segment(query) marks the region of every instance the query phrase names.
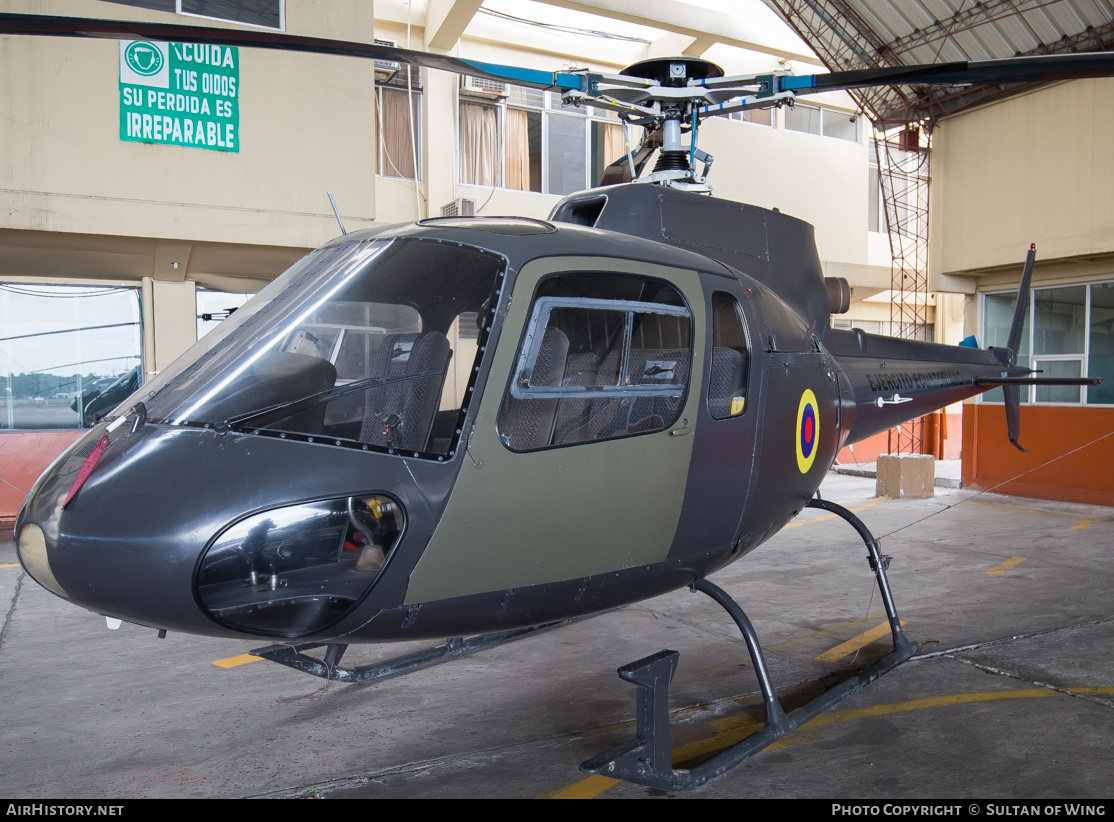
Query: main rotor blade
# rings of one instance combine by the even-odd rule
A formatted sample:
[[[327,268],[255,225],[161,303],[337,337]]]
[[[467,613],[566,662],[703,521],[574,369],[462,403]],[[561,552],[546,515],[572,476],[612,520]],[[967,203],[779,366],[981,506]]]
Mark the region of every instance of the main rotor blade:
[[[1045,55],[978,61],[969,61],[866,69],[817,75],[788,76],[781,79],[781,89],[801,92],[848,89],[890,85],[996,85],[1012,83],[1047,82],[1081,78],[1114,76],[1114,52],[1094,52],[1081,54]]]
[[[30,15],[0,12],[0,34],[111,39],[148,40],[281,50],[400,62],[534,88],[583,89],[583,75],[557,72],[549,72],[470,60],[389,46],[300,36],[261,30],[239,30],[185,25],[41,15]]]

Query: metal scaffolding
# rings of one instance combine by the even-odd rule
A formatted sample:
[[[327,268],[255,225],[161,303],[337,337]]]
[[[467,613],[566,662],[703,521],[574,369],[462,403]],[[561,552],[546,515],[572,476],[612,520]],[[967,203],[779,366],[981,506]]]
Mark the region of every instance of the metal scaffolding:
[[[891,276],[890,335],[898,338],[927,340],[929,336],[928,308],[928,232],[930,168],[930,131],[923,131],[917,124],[907,124],[899,129],[876,129],[874,144],[892,260]],[[924,453],[925,422],[923,417],[889,431],[889,453]]]

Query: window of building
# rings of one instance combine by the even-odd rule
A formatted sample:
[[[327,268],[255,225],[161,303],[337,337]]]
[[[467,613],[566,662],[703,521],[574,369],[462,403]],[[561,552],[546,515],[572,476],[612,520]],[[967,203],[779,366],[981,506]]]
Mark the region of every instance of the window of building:
[[[465,77],[461,88],[459,134],[460,160],[460,179],[462,183],[562,195],[574,193],[597,184],[606,166],[623,155],[624,149],[622,127],[613,112],[589,107],[567,109],[562,107],[559,94]]]
[[[824,108],[821,112],[821,124],[823,136],[857,142],[859,137],[858,132],[858,117],[843,111]]]
[[[917,327],[914,323],[871,320],[864,320],[832,319],[832,327],[838,329],[859,329],[867,333],[896,337],[904,339],[912,339],[930,342],[934,340],[934,323],[929,323]]]
[[[783,109],[783,119],[786,129],[852,141],[858,141],[858,117],[845,111],[814,106],[799,103]]]
[[[1017,359],[1018,364],[1036,369],[1044,377],[1101,377],[1105,382],[1098,386],[1032,386],[1022,392],[1022,401],[1031,403],[1114,404],[1114,387],[1108,384],[1114,376],[1114,281],[1080,285],[1033,288],[1026,314]],[[1006,346],[1016,298],[1014,292],[983,295],[983,328],[986,345]],[[1002,401],[1001,389],[983,394],[984,401]]]
[[[241,23],[280,30],[284,30],[284,0],[107,0],[114,3],[153,10]]]
[[[98,416],[108,412],[139,387],[142,376],[142,335],[139,289],[128,287],[109,287],[0,283],[0,430],[39,429],[73,429],[91,426]]]
[[[882,233],[885,229],[886,219],[883,201],[883,195],[877,155],[872,142],[871,149],[868,153],[868,231]]]
[[[663,430],[675,423],[683,407],[691,366],[691,315],[677,291],[665,282],[630,276],[592,273],[559,275],[540,284],[499,421],[499,434],[509,449],[521,451],[651,433]]]
[[[378,82],[375,99],[377,126],[379,142],[376,158],[376,173],[381,176],[417,180],[421,180],[421,105],[422,77],[420,67],[404,64],[393,64],[401,68],[386,79]]]
[[[773,127],[775,109],[771,108],[764,109],[754,109],[735,112],[728,115],[728,119]]]
[[[880,142],[872,137],[868,152],[869,170],[868,188],[870,200],[868,207],[868,226],[871,231],[885,232],[891,220],[904,233],[917,233],[919,224],[922,232],[927,231],[929,179],[928,154],[923,151],[910,151],[901,147],[901,138],[891,138]],[[879,155],[886,165],[879,166]]]
[[[230,316],[253,295],[245,293],[230,293],[198,288],[195,293],[197,328],[197,338],[200,339],[219,325],[222,321]]]

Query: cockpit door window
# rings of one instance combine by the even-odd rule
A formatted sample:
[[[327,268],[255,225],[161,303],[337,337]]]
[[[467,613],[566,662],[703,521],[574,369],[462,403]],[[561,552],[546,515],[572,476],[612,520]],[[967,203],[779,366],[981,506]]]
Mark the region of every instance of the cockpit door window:
[[[506,447],[519,451],[597,441],[660,431],[677,422],[687,392],[692,359],[691,312],[672,286],[631,277],[580,274],[546,281],[534,302],[500,417],[500,436]]]

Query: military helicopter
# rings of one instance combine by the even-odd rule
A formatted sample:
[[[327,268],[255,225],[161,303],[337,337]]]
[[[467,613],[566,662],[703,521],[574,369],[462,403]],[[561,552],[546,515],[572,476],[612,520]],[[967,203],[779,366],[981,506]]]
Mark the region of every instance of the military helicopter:
[[[691,585],[718,599],[742,628],[767,700],[767,728],[731,756],[762,747],[810,717],[780,711],[756,639],[742,609],[706,577],[767,541],[807,505],[835,510],[863,534],[894,631],[895,652],[811,706],[812,716],[916,652],[899,627],[876,542],[852,514],[815,496],[840,447],[997,386],[1004,386],[1010,440],[1019,443],[1019,384],[1098,382],[1039,378],[1015,362],[1034,254],[1030,255],[1007,347],[981,350],[834,329],[830,319],[850,304],[847,281],[823,276],[810,225],[787,214],[710,197],[706,177],[711,158],[697,145],[698,126],[707,116],[791,104],[798,93],[900,83],[940,85],[1033,82],[1114,74],[1114,54],[1065,55],[793,76],[784,71],[734,78],[702,58],[650,59],[613,76],[589,71],[546,73],[394,48],[261,32],[0,13],[0,33],[157,40],[302,51],[398,61],[560,91],[566,103],[607,107],[644,131],[641,143],[609,166],[600,187],[561,199],[548,218],[437,218],[343,235],[309,254],[102,419],[37,480],[16,520],[17,553],[28,574],[54,594],[114,620],[217,637],[268,637],[302,643],[259,653],[319,676],[365,682],[384,672],[342,668],[340,658],[348,644],[481,635],[476,645],[446,644],[440,657]],[[723,760],[700,772],[672,772],[661,708],[675,656],[642,660],[624,675],[641,684],[638,743],[584,767],[664,787],[689,787],[715,775]],[[323,662],[305,652],[324,646]]]

